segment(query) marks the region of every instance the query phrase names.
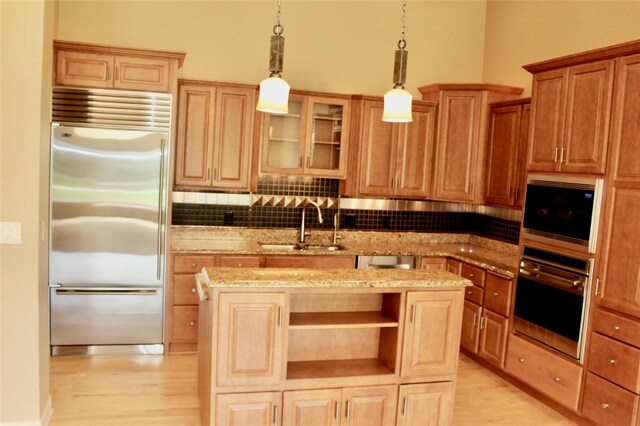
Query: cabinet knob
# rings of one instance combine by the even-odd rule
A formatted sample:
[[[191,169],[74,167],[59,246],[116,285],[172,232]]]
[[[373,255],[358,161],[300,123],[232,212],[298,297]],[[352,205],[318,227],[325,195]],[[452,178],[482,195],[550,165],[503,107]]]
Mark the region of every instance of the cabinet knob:
[[[620,330],[620,326],[616,325],[615,324],[612,328],[613,331],[618,331]]]
[[[468,291],[467,293],[468,295],[472,295],[473,293],[473,291]]]
[[[525,360],[525,358],[522,357],[517,360],[521,363],[523,363]]]
[[[192,268],[196,268],[197,264],[196,263],[192,263],[191,266]]]
[[[238,267],[242,267],[243,266],[241,262],[240,264],[239,262]]]
[[[608,359],[608,364],[613,366],[614,364],[615,366],[615,361],[616,363],[615,359]]]
[[[190,326],[193,326],[191,327],[195,326],[195,321],[190,321]]]
[[[604,410],[605,409],[609,408],[609,404],[605,402],[601,404],[601,406]]]
[[[470,278],[474,278],[476,276],[472,273],[470,274],[469,275]]]
[[[497,297],[499,294],[498,292],[493,292],[493,296]]]
[[[196,293],[196,288],[192,288],[191,291],[192,293]]]
[[[561,378],[560,380],[560,377],[554,377],[554,381],[556,382],[560,382]]]

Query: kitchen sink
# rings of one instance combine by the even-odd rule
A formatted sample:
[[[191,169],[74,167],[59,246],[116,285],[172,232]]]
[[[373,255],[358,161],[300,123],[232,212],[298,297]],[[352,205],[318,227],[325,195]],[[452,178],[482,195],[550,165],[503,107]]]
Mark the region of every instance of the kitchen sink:
[[[345,246],[334,244],[328,245],[301,244],[300,243],[292,244],[268,243],[259,243],[260,247],[266,250],[282,250],[286,251],[290,250],[292,251],[296,250],[313,251],[336,251],[345,250]]]

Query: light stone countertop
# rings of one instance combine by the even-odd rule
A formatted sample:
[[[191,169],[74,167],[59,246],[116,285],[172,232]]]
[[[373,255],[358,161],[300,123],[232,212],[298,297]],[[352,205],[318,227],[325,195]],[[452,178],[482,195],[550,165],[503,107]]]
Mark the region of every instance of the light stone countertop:
[[[464,287],[473,285],[471,281],[446,271],[431,271],[419,269],[408,270],[390,269],[302,269],[228,268],[203,268],[202,274],[205,286],[219,288],[369,288],[403,288],[448,287]]]
[[[171,252],[175,254],[209,254],[266,255],[324,255],[328,256],[363,255],[412,255],[434,257],[450,257],[488,270],[509,278],[515,277],[519,255],[517,246],[497,241],[463,234],[394,232],[357,232],[341,231],[342,240],[338,242],[346,248],[338,251],[263,249],[259,243],[295,243],[297,239],[297,230],[234,229],[229,228],[178,227],[172,227]],[[330,244],[332,233],[320,230],[312,230],[313,238],[309,238],[310,244]]]

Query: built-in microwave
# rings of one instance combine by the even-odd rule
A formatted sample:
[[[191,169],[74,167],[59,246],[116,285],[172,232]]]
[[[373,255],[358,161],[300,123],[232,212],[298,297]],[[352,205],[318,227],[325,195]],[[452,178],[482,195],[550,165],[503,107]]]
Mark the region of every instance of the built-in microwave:
[[[522,237],[584,252],[595,253],[597,238],[603,188],[603,179],[561,175],[550,175],[530,174],[527,180],[522,231]]]

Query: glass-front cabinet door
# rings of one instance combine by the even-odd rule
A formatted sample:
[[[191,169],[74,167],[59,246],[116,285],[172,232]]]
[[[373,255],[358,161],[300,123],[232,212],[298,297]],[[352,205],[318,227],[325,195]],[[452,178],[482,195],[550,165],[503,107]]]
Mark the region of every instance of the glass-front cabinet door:
[[[285,115],[265,114],[263,118],[263,135],[261,172],[294,175],[341,178],[346,176],[349,106],[349,99],[332,98],[292,95],[289,101],[289,113]]]

